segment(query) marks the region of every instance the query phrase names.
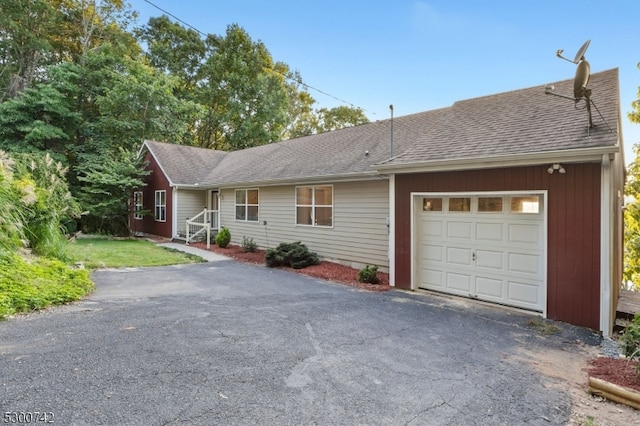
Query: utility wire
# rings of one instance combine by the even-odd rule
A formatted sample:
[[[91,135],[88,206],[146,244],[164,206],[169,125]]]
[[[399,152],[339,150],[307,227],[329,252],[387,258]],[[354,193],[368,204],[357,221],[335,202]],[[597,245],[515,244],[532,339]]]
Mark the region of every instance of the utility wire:
[[[272,71],[282,76],[288,80],[293,81],[303,86],[308,89],[312,90],[331,98],[336,100],[351,107],[364,111],[369,112],[374,115],[376,114],[363,108],[358,107],[352,103],[345,100],[337,97],[329,93],[319,89],[306,83],[300,79],[290,77],[283,73],[273,68],[271,68]],[[143,0],[147,3],[152,6],[181,23],[205,37],[208,35],[188,23],[171,13],[167,11],[148,0]]]

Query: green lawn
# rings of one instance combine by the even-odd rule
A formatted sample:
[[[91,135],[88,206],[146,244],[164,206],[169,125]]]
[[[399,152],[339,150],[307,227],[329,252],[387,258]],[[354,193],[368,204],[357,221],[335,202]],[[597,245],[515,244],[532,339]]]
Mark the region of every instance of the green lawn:
[[[78,269],[55,259],[35,257],[23,257],[16,253],[0,252],[0,321],[18,313],[26,313],[56,305],[68,303],[82,298],[93,290],[94,285],[90,278],[90,270],[103,267],[119,268],[126,267],[156,266],[204,262],[200,257],[174,250],[165,249],[145,240],[123,239],[111,239],[104,237],[85,237],[69,243],[68,252],[71,265],[81,262],[86,269]]]
[[[203,262],[203,258],[186,253],[160,247],[146,240],[128,239],[113,239],[102,237],[93,237],[89,236],[78,239],[70,243],[68,254],[72,263],[82,262],[86,268],[113,268],[159,266]]]

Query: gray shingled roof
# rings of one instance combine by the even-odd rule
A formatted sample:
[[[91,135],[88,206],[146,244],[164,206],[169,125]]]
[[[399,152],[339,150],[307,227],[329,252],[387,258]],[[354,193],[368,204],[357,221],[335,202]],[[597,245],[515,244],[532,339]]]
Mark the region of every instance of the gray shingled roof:
[[[452,107],[424,113],[424,118],[430,121],[431,125],[409,149],[392,159],[382,162],[382,166],[397,166],[451,160],[484,158],[603,147],[613,147],[618,143],[619,115],[619,96],[618,69],[592,74],[588,86],[592,91],[591,98],[597,109],[592,106],[593,128],[587,129],[588,117],[585,109],[576,109],[572,100],[545,94],[545,85],[456,102]],[[555,88],[553,93],[569,96],[573,95],[573,78],[552,84]],[[580,101],[577,108],[584,108],[586,102]],[[604,119],[598,114],[598,109]]]
[[[145,144],[147,148],[159,164],[172,184],[179,185],[192,185],[198,183],[202,183],[204,177],[209,170],[216,167],[220,162],[228,153],[219,151],[188,146],[164,143],[146,140]]]
[[[607,127],[593,107],[593,121],[595,125],[587,137],[587,115],[585,110],[576,110],[571,100],[545,94],[545,85],[457,102],[450,107],[394,118],[393,123],[393,159],[390,154],[391,142],[391,124],[389,119],[316,135],[299,138],[228,153],[206,149],[146,141],[147,145],[173,183],[189,185],[197,183],[208,186],[244,185],[311,180],[372,176],[376,174],[374,166],[383,168],[440,161],[467,159],[471,162],[475,159],[550,151],[573,150],[592,147],[614,147],[618,142],[618,135]],[[619,130],[619,102],[618,69],[592,74],[589,85],[592,90],[592,99],[610,127]],[[570,96],[573,92],[573,78],[554,84],[556,93]]]

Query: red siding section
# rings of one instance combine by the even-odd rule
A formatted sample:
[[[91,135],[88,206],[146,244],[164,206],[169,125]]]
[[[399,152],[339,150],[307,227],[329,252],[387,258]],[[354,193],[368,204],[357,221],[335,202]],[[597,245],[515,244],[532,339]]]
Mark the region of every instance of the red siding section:
[[[411,244],[410,223],[411,219],[410,192],[451,192],[548,190],[548,214],[547,247],[547,314],[549,318],[599,330],[600,292],[600,163],[565,164],[566,174],[548,174],[546,166],[525,167],[500,169],[396,175],[396,199],[395,203],[396,219],[395,263],[396,269],[395,284],[398,288],[411,289]]]
[[[134,219],[132,214],[130,218],[131,227],[133,232],[141,232],[154,235],[163,236],[169,238],[173,237],[171,228],[173,205],[172,188],[170,187],[169,182],[159,166],[155,161],[152,155],[147,153],[144,160],[148,162],[147,170],[151,170],[151,174],[146,179],[147,186],[142,189],[143,193],[143,205],[144,209],[150,211],[151,214],[145,215],[142,220]],[[156,221],[154,216],[155,198],[155,190],[166,190],[166,221],[162,222]]]

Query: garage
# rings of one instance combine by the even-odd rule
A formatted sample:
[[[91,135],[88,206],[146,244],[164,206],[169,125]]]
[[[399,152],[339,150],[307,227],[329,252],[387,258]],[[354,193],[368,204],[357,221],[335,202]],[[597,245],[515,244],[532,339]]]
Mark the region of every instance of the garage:
[[[540,312],[545,311],[546,291],[546,235],[545,192],[513,193],[413,193],[414,233],[414,287],[482,300]]]

